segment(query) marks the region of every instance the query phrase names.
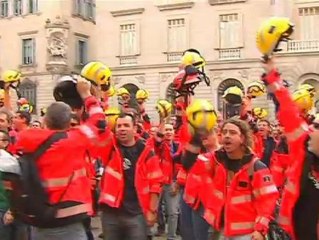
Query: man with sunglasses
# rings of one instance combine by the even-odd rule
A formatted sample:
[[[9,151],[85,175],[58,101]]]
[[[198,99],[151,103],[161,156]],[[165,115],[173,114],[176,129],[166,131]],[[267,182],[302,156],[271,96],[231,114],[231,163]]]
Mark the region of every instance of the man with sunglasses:
[[[263,66],[266,72],[262,79],[268,86],[268,91],[274,94],[277,104],[276,110],[278,108],[277,118],[284,127],[289,146],[290,153],[293,157],[283,194],[282,202],[280,211],[278,221],[282,228],[286,230],[293,239],[301,240],[311,240],[318,239],[319,235],[318,231],[319,213],[319,129],[316,120],[312,125],[308,126],[304,119],[300,116],[299,111],[288,90],[283,86],[283,82],[274,64],[273,59],[269,59]]]

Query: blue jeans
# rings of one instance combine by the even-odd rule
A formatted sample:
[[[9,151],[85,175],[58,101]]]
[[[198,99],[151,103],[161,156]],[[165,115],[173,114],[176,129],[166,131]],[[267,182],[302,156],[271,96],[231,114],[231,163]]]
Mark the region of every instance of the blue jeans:
[[[20,222],[16,220],[11,224],[7,225],[4,225],[3,221],[3,217],[6,211],[0,210],[0,239],[3,240],[28,240],[28,230],[27,226]]]
[[[168,230],[167,239],[170,240],[174,240],[176,237],[176,233],[178,221],[179,208],[181,207],[179,206],[180,200],[180,195],[179,191],[176,195],[171,195],[170,191],[171,189],[171,185],[164,185],[163,190],[163,198],[165,202],[165,208],[167,213],[168,219],[167,217]]]
[[[111,211],[107,210],[103,210],[101,220],[102,224],[102,228],[104,236],[104,240],[147,240],[148,230],[146,222],[143,214],[136,215],[132,215],[128,214],[118,211],[118,212],[112,209]]]
[[[61,227],[53,228],[34,228],[34,239],[31,240],[87,240],[87,238],[83,223],[79,221],[79,223],[72,224]]]

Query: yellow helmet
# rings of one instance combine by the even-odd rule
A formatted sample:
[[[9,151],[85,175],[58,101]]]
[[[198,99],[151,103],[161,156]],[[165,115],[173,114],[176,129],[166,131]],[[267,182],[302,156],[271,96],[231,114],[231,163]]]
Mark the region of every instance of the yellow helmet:
[[[209,101],[206,100],[196,99],[187,107],[186,112],[186,116],[189,123],[196,129],[205,129],[208,131],[212,130],[216,125],[217,123],[217,115],[212,105]]]
[[[198,50],[194,49],[189,49],[184,52],[182,57],[181,60],[182,65],[187,66],[192,65],[197,68],[204,67],[206,63],[204,58],[201,55]]]
[[[298,88],[298,90],[303,89],[307,90],[310,94],[312,98],[313,97],[314,97],[316,93],[315,87],[309,84],[301,84]]]
[[[259,119],[263,119],[267,117],[268,115],[268,113],[266,109],[258,107],[254,108],[252,110],[253,117],[254,116]]]
[[[241,89],[237,86],[233,86],[226,89],[223,96],[222,97],[230,104],[241,104],[242,100],[242,99],[244,95]]]
[[[253,81],[255,82],[250,83],[247,88],[247,95],[253,97],[253,98],[261,96],[265,94],[266,90],[265,85],[262,83],[257,81]]]
[[[280,42],[282,41],[286,41],[288,40],[290,35],[293,33],[293,29],[294,25],[290,22],[289,18],[277,17],[272,17],[263,22],[257,32],[257,36],[256,41],[257,47],[262,54],[267,55],[271,55],[273,52],[280,51],[278,48]]]
[[[126,88],[122,87],[118,89],[116,93],[118,95],[116,96],[130,95],[129,91],[126,89]]]
[[[116,91],[114,87],[114,86],[111,85],[107,91],[108,92],[106,92],[108,97],[113,97],[115,95]]]
[[[33,106],[27,103],[25,104],[24,104],[19,107],[19,111],[25,112],[32,113],[33,109]]]
[[[109,108],[104,111],[106,118],[107,123],[109,128],[112,130],[114,130],[115,129],[116,121],[119,116],[121,112],[120,111],[117,107],[111,107]]]
[[[149,97],[149,93],[148,91],[143,89],[139,89],[136,93],[136,94],[135,96],[138,101],[141,100],[147,100]]]
[[[2,78],[4,82],[9,83],[11,83],[20,81],[21,77],[21,72],[14,70],[9,70],[5,71]]]
[[[161,118],[165,118],[169,116],[172,111],[173,107],[172,103],[171,103],[168,101],[164,99],[160,100],[158,100],[156,105],[156,109],[159,114]]]
[[[305,89],[299,89],[294,92],[292,96],[293,100],[296,104],[299,109],[302,113],[307,113],[312,109],[314,105],[314,101],[309,92]]]
[[[103,63],[99,62],[90,62],[86,64],[81,71],[81,76],[92,82],[97,85],[109,85],[110,81],[110,78],[112,74],[111,70],[105,65]]]

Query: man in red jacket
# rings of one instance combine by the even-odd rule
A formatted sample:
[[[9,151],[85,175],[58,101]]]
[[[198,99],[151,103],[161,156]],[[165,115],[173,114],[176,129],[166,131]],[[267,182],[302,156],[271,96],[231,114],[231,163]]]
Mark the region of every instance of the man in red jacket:
[[[101,183],[101,188],[100,201],[102,212],[102,227],[105,240],[115,240],[130,239],[147,240],[147,226],[153,226],[157,219],[157,211],[159,194],[161,191],[161,187],[163,176],[159,164],[159,160],[154,152],[153,145],[146,143],[141,139],[136,137],[136,122],[133,115],[128,113],[121,113],[117,120],[115,130],[115,138],[108,148],[106,148],[102,157],[105,168]]]
[[[299,111],[288,90],[284,87],[282,79],[274,64],[273,59],[269,59],[264,66],[266,73],[263,77],[263,81],[268,85],[268,91],[274,94],[276,107],[278,111],[277,116],[280,122],[283,126],[288,140],[291,162],[289,173],[287,177],[287,182],[284,188],[281,207],[278,220],[278,223],[291,235],[292,239],[303,240],[309,240],[318,239],[319,235],[318,231],[319,213],[319,126],[315,123],[309,127],[303,118],[300,116]]]
[[[44,142],[54,134],[65,134],[65,137],[54,143],[36,162],[39,175],[43,186],[48,194],[49,204],[57,207],[57,212],[56,217],[57,226],[49,226],[52,228],[34,228],[35,240],[47,239],[54,240],[86,240],[87,238],[82,222],[92,210],[92,199],[90,185],[90,180],[88,177],[87,169],[86,152],[89,145],[97,139],[99,131],[98,123],[104,119],[104,115],[96,98],[90,95],[90,82],[80,78],[77,84],[77,89],[85,104],[89,117],[86,123],[76,128],[70,129],[71,113],[71,108],[66,104],[62,102],[57,102],[50,105],[47,110],[44,120],[47,129],[29,129],[22,132],[19,136],[17,144],[17,151],[24,153],[32,153]]]
[[[182,158],[182,162],[185,169],[192,169],[193,173],[201,176],[208,175],[211,177],[211,181],[202,182],[203,186],[207,189],[206,193],[200,196],[203,200],[205,208],[204,218],[212,225],[214,229],[221,231],[225,239],[243,239],[264,240],[268,231],[268,227],[275,205],[278,195],[277,189],[273,182],[271,175],[267,167],[259,160],[255,156],[251,150],[251,133],[247,123],[234,117],[229,119],[223,124],[222,131],[222,148],[213,153],[209,153],[204,155],[196,161],[198,155],[202,147],[202,140],[203,136],[198,129],[193,130],[195,133],[186,148]]]

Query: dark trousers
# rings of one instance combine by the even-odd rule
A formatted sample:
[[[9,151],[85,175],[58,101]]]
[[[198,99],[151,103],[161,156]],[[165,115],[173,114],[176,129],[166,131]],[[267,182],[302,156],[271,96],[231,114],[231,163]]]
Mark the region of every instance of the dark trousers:
[[[209,236],[209,232],[210,226],[206,221],[204,218],[202,218],[203,209],[197,210],[199,211],[195,211],[183,200],[182,196],[180,200],[181,220],[181,235],[183,240],[208,240]]]
[[[102,223],[102,228],[104,236],[104,240],[147,240],[147,226],[143,214],[135,215],[126,214],[121,211],[113,211],[103,210],[101,219]]]
[[[25,225],[17,220],[15,220],[12,224],[6,225],[4,225],[3,221],[3,217],[5,213],[5,211],[0,210],[0,240],[28,240],[28,226]]]

